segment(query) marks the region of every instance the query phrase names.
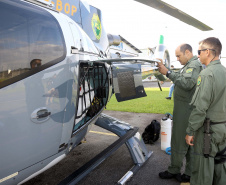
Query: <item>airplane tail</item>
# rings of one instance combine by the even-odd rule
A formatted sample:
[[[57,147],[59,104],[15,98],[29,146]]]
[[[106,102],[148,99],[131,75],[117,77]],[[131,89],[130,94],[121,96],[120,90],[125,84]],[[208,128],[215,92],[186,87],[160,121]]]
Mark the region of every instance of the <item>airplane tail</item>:
[[[155,58],[159,58],[163,60],[163,62],[166,67],[170,67],[170,59],[169,52],[167,48],[164,44],[164,37],[165,36],[161,35],[160,34],[159,45],[157,45],[157,46],[154,53]]]

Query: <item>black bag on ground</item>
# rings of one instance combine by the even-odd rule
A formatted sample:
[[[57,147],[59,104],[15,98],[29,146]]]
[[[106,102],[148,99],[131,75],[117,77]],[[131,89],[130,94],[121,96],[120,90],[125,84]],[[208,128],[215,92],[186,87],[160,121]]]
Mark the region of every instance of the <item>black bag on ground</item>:
[[[145,144],[152,144],[159,139],[160,132],[161,126],[160,128],[160,124],[157,120],[153,120],[145,129],[142,135],[143,140]]]

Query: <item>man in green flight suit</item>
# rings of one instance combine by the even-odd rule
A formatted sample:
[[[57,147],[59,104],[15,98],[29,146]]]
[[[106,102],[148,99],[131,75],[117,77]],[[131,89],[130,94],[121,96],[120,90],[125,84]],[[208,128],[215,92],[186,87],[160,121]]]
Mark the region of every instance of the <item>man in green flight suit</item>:
[[[168,179],[175,178],[181,182],[189,182],[191,174],[191,165],[193,148],[187,145],[184,139],[186,135],[186,129],[188,125],[188,120],[192,109],[189,104],[195,91],[196,83],[199,74],[202,69],[202,66],[197,57],[198,56],[193,56],[192,51],[192,47],[188,44],[182,44],[176,48],[175,53],[178,61],[184,66],[177,72],[171,71],[164,66],[161,61],[158,66],[159,68],[159,72],[165,75],[175,84],[174,91],[174,101],[173,120],[173,124],[171,142],[171,163],[168,167],[168,171],[160,172],[159,177],[163,179]],[[181,168],[183,164],[183,160],[186,156],[186,164],[185,171],[183,175],[181,175]]]
[[[188,145],[194,145],[194,154],[193,167],[191,179],[191,185],[226,185],[226,167],[225,158],[221,158],[221,160],[217,160],[219,153],[220,156],[225,155],[226,145],[226,68],[221,63],[219,57],[222,47],[221,43],[218,38],[211,37],[204,40],[199,43],[198,57],[200,58],[201,63],[207,66],[200,74],[197,81],[197,87],[191,103],[194,107],[194,108],[189,119],[189,124],[186,130],[187,134],[185,139]]]

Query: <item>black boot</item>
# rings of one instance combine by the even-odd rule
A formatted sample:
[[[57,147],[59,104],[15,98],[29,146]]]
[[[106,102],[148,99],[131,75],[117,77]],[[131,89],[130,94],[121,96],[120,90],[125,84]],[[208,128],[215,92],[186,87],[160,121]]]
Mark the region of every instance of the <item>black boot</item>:
[[[165,172],[160,172],[159,175],[160,178],[163,179],[170,179],[174,178],[179,174],[173,174],[167,171],[163,171]]]
[[[190,182],[190,176],[189,176],[185,174],[184,174],[182,175],[181,176],[181,182]]]
[[[171,100],[171,97],[166,97],[166,99]]]

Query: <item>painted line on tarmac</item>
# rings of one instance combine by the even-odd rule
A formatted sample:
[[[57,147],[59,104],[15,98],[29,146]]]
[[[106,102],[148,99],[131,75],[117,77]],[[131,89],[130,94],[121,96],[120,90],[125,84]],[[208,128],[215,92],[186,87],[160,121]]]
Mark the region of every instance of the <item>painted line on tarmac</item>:
[[[99,134],[105,135],[118,136],[116,134],[103,132],[93,131],[92,130],[88,132]]]

